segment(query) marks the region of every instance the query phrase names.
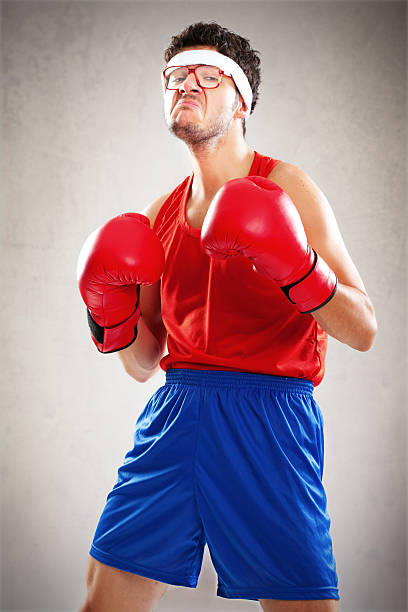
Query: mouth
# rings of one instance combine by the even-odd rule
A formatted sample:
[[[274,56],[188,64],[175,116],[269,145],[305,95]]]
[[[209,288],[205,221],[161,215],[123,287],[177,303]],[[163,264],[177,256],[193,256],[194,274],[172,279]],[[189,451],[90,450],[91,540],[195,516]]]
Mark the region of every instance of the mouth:
[[[200,106],[196,103],[189,100],[180,100],[176,105],[176,107],[183,106],[189,106],[193,108],[197,108],[200,109]]]

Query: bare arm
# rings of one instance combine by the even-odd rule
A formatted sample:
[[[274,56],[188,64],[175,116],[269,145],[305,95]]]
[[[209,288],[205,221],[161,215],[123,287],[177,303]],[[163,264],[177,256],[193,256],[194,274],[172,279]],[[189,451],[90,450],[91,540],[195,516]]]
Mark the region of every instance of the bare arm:
[[[377,330],[377,323],[374,309],[357,269],[352,260],[345,245],[332,209],[325,195],[305,172],[292,164],[279,163],[268,177],[286,191],[298,209],[309,243],[338,276],[338,287],[335,295],[326,305],[311,313],[319,324],[329,335],[359,351],[367,351],[373,345]]]
[[[141,298],[141,316],[137,326],[138,332],[136,340],[127,348],[117,353],[127,373],[139,382],[145,382],[159,370],[159,363],[165,351],[167,333],[162,321],[160,311],[160,281],[154,285],[147,287],[141,287],[140,300]]]
[[[349,286],[339,282],[335,295],[327,304],[318,310],[311,313],[319,324],[329,335],[359,351],[366,351],[370,349],[373,344],[377,330],[377,326],[375,314],[373,306],[367,294],[354,287]]]

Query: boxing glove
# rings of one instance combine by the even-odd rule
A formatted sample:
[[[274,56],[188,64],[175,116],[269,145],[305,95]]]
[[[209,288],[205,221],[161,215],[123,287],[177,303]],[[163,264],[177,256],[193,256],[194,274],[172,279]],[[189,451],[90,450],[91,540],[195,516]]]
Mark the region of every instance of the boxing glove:
[[[162,274],[164,266],[164,251],[159,239],[150,227],[150,220],[140,213],[126,213],[113,218],[90,234],[83,245],[78,258],[77,269],[77,277],[80,293],[87,307],[87,316],[93,342],[100,352],[109,353],[121,350],[133,343],[137,336],[137,325],[140,315],[140,285],[150,285],[158,281]]]
[[[277,283],[287,297],[297,308],[300,313],[310,313],[320,308],[333,297],[337,288],[337,275],[308,243],[301,219],[296,207],[287,193],[275,183],[264,177],[251,176],[231,180],[224,184],[215,195],[206,214],[201,231],[201,246],[208,255],[215,258],[226,258],[238,255],[243,255],[252,261],[253,267],[257,272]]]

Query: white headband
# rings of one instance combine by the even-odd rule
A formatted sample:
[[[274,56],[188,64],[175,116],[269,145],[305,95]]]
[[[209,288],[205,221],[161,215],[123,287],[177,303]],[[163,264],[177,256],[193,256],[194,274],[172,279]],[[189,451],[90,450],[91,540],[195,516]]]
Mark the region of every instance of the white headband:
[[[239,65],[232,59],[216,51],[210,50],[190,50],[188,51],[183,51],[172,57],[166,67],[175,66],[182,66],[198,64],[214,65],[223,70],[231,75],[237,87],[245,102],[248,109],[244,118],[247,120],[251,112],[252,98],[252,91],[248,80],[245,74]],[[163,94],[166,91],[163,76],[162,80]]]

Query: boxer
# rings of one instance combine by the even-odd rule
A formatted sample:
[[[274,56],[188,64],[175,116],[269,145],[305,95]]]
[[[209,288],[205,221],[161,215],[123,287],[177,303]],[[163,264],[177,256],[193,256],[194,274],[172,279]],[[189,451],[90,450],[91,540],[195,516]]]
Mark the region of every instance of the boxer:
[[[324,453],[323,414],[312,393],[323,378],[328,335],[363,353],[372,347],[377,329],[374,308],[345,245],[328,199],[305,171],[290,163],[259,153],[245,142],[247,122],[256,105],[260,80],[259,55],[244,38],[216,24],[198,22],[171,39],[161,77],[166,121],[170,132],[187,144],[193,171],[182,182],[141,211],[117,216],[91,234],[81,249],[77,269],[79,288],[84,301],[93,343],[101,354],[117,352],[128,374],[142,383],[162,368],[167,381],[152,395],[136,421],[133,446],[125,457],[101,515],[92,542],[87,576],[88,594],[82,610],[151,611],[170,584],[195,588],[200,572],[206,543],[218,578],[217,595],[223,598],[257,600],[264,611],[328,612],[338,610],[339,588],[323,479]]]

